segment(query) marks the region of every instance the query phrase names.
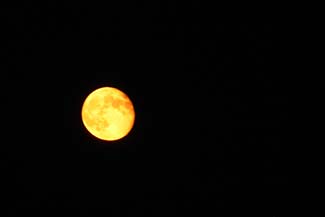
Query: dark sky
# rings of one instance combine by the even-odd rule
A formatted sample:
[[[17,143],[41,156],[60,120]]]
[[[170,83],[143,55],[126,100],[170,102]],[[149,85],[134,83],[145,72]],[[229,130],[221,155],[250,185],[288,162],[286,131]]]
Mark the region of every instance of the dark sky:
[[[8,216],[20,216],[32,213],[44,216],[243,216],[250,213],[257,213],[261,216],[279,216],[287,206],[289,180],[288,173],[288,149],[286,140],[288,91],[281,77],[279,50],[275,39],[279,34],[271,20],[257,19],[252,22],[237,17],[218,15],[223,10],[192,2],[185,6],[169,4],[159,1],[150,4],[137,2],[114,5],[102,5],[94,3],[59,4],[54,1],[38,5],[29,3],[1,10],[5,21],[5,46],[1,51],[1,57],[5,60],[1,70],[1,92],[5,133],[1,147],[1,167],[3,171],[5,207]],[[87,133],[80,119],[81,106],[86,96],[93,90],[105,86],[117,87],[127,93],[134,103],[136,114],[135,126],[127,138],[114,142],[104,142],[95,139]]]

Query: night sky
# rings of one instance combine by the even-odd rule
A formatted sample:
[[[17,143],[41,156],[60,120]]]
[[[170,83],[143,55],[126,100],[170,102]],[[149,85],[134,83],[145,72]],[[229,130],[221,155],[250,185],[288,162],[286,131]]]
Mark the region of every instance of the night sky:
[[[289,180],[288,173],[288,149],[286,140],[288,92],[284,81],[280,78],[278,50],[275,39],[278,33],[271,20],[257,19],[253,22],[242,20],[240,16],[236,17],[217,16],[223,10],[192,2],[185,6],[169,4],[162,1],[124,3],[107,5],[85,2],[59,4],[45,1],[41,4],[26,3],[3,9],[5,47],[0,50],[3,61],[1,72],[2,124],[4,128],[1,144],[1,165],[5,216],[27,216],[27,214],[48,216],[242,216],[253,213],[263,216],[279,216],[287,206]],[[91,91],[103,86],[112,86],[123,90],[132,99],[136,113],[136,123],[128,136],[119,141],[107,142],[97,140],[86,131],[81,120],[81,108],[83,101]]]

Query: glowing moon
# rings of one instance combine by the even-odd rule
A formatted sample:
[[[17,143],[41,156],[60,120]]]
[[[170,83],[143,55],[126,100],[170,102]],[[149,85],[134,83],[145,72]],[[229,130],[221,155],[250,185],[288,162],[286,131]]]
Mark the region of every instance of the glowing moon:
[[[134,124],[135,118],[135,113],[133,105],[131,101],[127,95],[121,91],[115,88],[111,87],[103,87],[93,91],[93,92],[89,94],[85,100],[83,105],[81,114],[83,123],[87,130],[94,136],[100,139],[108,141],[112,141],[120,139],[124,137],[129,133],[132,128]]]

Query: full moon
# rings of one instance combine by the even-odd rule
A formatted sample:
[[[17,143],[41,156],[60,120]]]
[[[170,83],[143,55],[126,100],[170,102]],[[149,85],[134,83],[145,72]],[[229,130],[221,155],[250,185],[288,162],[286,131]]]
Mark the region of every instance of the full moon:
[[[134,124],[135,118],[135,113],[133,105],[129,97],[125,93],[120,90],[116,88],[110,87],[103,87],[93,91],[88,95],[83,104],[81,114],[83,123],[86,129],[94,136],[102,140],[109,141],[119,140],[127,135],[131,130]]]

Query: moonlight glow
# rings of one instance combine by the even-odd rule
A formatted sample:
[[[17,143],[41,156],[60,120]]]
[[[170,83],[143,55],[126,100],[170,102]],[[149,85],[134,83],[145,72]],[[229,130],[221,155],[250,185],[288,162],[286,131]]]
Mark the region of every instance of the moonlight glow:
[[[109,87],[103,87],[96,90],[89,94],[87,98],[86,98],[82,107],[82,120],[84,125],[89,132],[96,137],[103,140],[110,141],[121,139],[127,135],[133,127],[135,118],[135,113],[133,105],[131,101],[127,95],[121,91],[115,88]]]

